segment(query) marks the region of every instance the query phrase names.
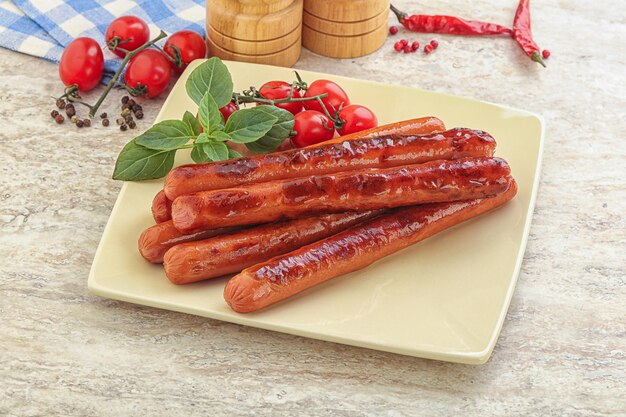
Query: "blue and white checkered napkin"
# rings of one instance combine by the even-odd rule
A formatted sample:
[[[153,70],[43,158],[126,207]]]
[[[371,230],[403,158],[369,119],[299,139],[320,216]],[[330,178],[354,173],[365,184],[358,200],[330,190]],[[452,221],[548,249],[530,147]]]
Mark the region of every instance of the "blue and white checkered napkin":
[[[0,46],[9,49],[58,62],[64,49],[73,39],[83,36],[91,37],[104,46],[104,34],[108,25],[114,18],[124,15],[135,15],[145,20],[151,30],[151,37],[156,36],[161,29],[169,33],[189,28],[204,35],[205,0],[19,0],[0,0]],[[112,73],[116,71],[120,61],[113,53],[105,51],[105,72]]]

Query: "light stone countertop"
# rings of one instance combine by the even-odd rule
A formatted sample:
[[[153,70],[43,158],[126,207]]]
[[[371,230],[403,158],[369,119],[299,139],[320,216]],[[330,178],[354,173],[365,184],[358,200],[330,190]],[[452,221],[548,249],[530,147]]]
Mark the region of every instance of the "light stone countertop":
[[[99,126],[81,130],[55,124],[50,120],[51,95],[60,91],[55,64],[0,49],[0,246],[0,416],[197,416],[316,415],[357,416],[625,416],[626,412],[626,22],[623,0],[591,1],[533,1],[535,39],[553,52],[546,70],[526,59],[510,39],[453,38],[436,35],[441,47],[429,57],[395,54],[392,37],[377,54],[354,60],[330,60],[305,51],[295,67],[473,97],[541,113],[546,118],[546,139],[541,186],[521,275],[499,340],[489,363],[479,367],[431,361],[334,344],[104,299],[87,293],[87,277],[94,254],[121,184],[110,179],[117,153],[133,134]],[[510,0],[459,1],[445,0],[425,7],[426,2],[396,1],[407,11],[439,12],[510,23],[517,2]],[[149,127],[163,99],[147,102],[141,128]],[[115,92],[104,110],[113,112],[121,95]],[[423,43],[433,35],[411,35]]]

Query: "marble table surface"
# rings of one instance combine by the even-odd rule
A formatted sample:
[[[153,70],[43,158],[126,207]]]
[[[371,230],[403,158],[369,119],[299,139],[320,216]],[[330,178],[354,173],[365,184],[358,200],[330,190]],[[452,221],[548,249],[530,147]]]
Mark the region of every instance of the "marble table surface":
[[[595,1],[533,1],[535,37],[553,52],[546,70],[526,59],[510,39],[451,38],[439,35],[440,47],[432,56],[395,54],[392,39],[371,56],[349,60],[328,59],[305,51],[295,67],[473,97],[542,113],[546,120],[546,141],[541,185],[521,275],[500,338],[490,361],[481,367],[431,361],[334,344],[104,299],[88,293],[86,283],[92,259],[121,184],[110,179],[116,155],[133,134],[99,126],[81,130],[50,122],[51,95],[60,93],[55,64],[0,49],[0,230],[0,415],[23,416],[225,415],[449,416],[626,416],[626,70],[626,23],[622,0]],[[447,0],[426,7],[419,1],[397,1],[404,9],[456,14],[508,24],[517,2],[501,0],[466,2]],[[163,101],[159,99],[144,103],[146,117],[138,127],[148,127]],[[104,110],[113,112],[121,95],[116,92]],[[431,35],[410,36],[425,42]]]

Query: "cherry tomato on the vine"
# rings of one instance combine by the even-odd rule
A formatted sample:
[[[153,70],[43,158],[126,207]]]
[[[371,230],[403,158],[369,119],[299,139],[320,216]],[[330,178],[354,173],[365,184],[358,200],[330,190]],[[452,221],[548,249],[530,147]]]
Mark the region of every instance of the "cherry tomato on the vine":
[[[184,30],[173,33],[167,40],[163,49],[172,58],[180,62],[181,66],[180,67],[174,64],[174,70],[178,73],[182,73],[184,70],[193,60],[198,59],[205,58],[206,54],[206,45],[204,40],[201,35],[191,30]]]
[[[344,90],[337,84],[328,80],[321,79],[315,81],[309,85],[303,97],[314,97],[326,93],[329,95],[321,100],[323,102],[330,115],[334,117],[335,110],[337,112],[342,104],[345,107],[351,104],[348,96]],[[317,100],[306,100],[304,104],[305,109],[323,112],[323,109]]]
[[[260,95],[265,99],[274,100],[282,99],[288,97],[292,87],[289,83],[282,81],[271,81],[264,84],[259,90]],[[280,103],[275,106],[288,111],[295,115],[302,111],[303,106],[301,102],[291,102],[287,103]],[[300,98],[302,97],[299,90],[295,89],[294,90],[291,98]]]
[[[305,110],[305,111],[298,113],[295,117],[294,129],[297,134],[290,139],[296,147],[303,147],[329,140],[334,136],[334,123],[324,114],[320,112],[312,110]]]
[[[87,91],[92,89],[97,86],[103,74],[104,60],[102,50],[99,44],[93,39],[86,37],[81,37],[72,41],[65,49],[62,55],[59,66],[59,74],[61,79],[65,86],[69,86],[73,84],[77,84],[80,91]]]
[[[135,16],[121,16],[110,23],[106,30],[105,39],[110,50],[112,43],[127,51],[133,51],[149,41],[150,32],[147,24],[141,19]],[[120,50],[116,49],[111,51],[120,57],[125,57],[126,53]]]
[[[166,89],[170,81],[172,71],[170,62],[163,53],[156,49],[144,49],[131,58],[127,66],[125,74],[125,82],[128,87],[136,90],[140,95],[144,95],[150,99],[157,96]]]
[[[378,123],[376,115],[367,107],[359,105],[350,105],[343,108],[339,115],[341,120],[345,121],[344,125],[339,129],[337,131],[341,136],[372,128],[377,127]]]
[[[233,113],[238,110],[236,104],[232,101],[228,103],[228,104],[221,108],[219,110],[223,116],[224,118],[225,123]]]

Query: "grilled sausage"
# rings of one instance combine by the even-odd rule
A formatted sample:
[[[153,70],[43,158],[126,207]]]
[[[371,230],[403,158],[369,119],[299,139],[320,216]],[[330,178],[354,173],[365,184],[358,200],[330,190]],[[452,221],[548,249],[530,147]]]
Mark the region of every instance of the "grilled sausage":
[[[500,206],[513,198],[518,190],[513,180],[507,191],[493,198],[434,204],[402,208],[351,228],[330,237],[246,269],[229,280],[224,291],[224,299],[234,311],[242,313],[256,311],[337,276],[361,269],[382,258],[429,237],[441,231]]]
[[[466,158],[457,160],[434,161],[418,165],[412,165],[383,169],[370,169],[253,184],[235,188],[203,192],[177,197],[172,206],[172,217],[175,227],[185,233],[211,228],[266,223],[283,219],[300,217],[308,215],[347,211],[361,211],[429,203],[492,197],[508,189],[510,178],[510,169],[507,163],[499,158]]]
[[[184,284],[208,279],[240,271],[250,266],[296,249],[339,232],[377,215],[377,211],[332,214],[263,225],[246,229],[200,241],[178,244],[167,251],[164,257],[165,273],[173,284]]]
[[[156,223],[161,223],[166,221],[171,220],[171,207],[172,201],[168,199],[163,190],[160,190],[156,195],[153,200],[151,208],[152,214],[154,219]]]
[[[384,125],[358,132],[334,138],[327,141],[318,143],[308,147],[316,147],[331,143],[339,143],[348,140],[364,139],[390,135],[419,135],[446,131],[443,121],[435,117],[422,117],[424,118],[411,119]]]
[[[138,242],[138,248],[141,255],[148,261],[152,263],[159,263],[163,262],[163,257],[166,251],[177,244],[205,239],[221,234],[239,230],[239,228],[218,228],[210,230],[203,230],[188,234],[184,234],[180,232],[174,227],[173,222],[170,220],[152,226],[144,231],[140,236]]]
[[[430,134],[424,137],[417,135],[408,136],[396,135],[350,140],[343,139],[339,142],[324,144],[315,147],[298,149],[219,162],[185,165],[174,168],[165,179],[164,190],[167,196],[172,200],[179,196],[196,192],[227,188],[247,184],[366,168],[387,167],[417,163],[438,159],[451,159],[466,156],[491,156],[495,147],[495,140],[488,133],[466,129],[458,129],[439,134]]]

